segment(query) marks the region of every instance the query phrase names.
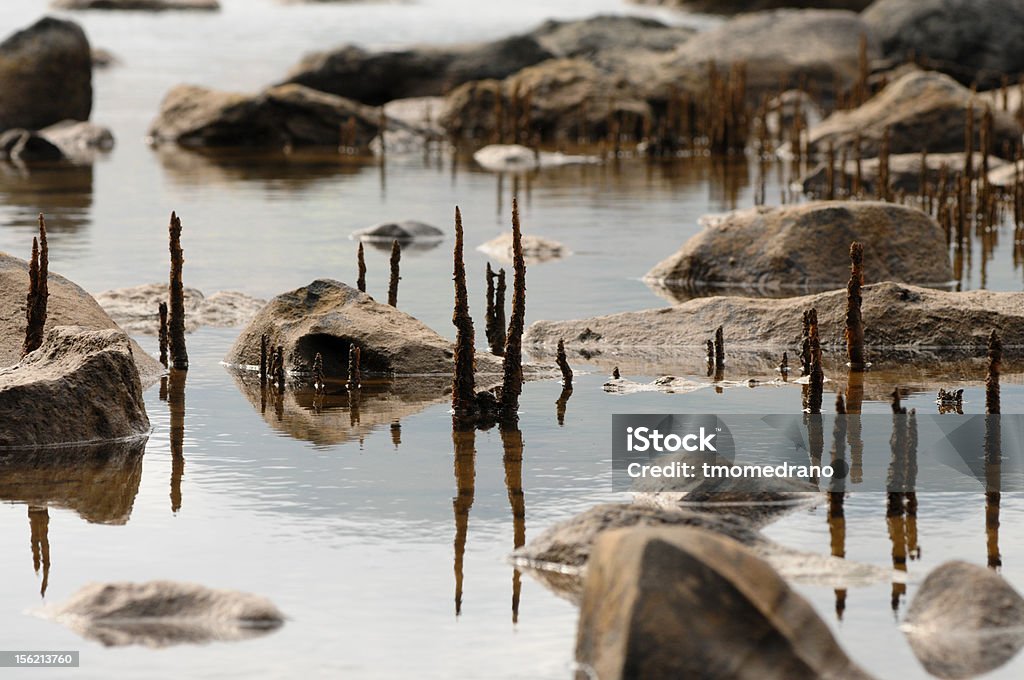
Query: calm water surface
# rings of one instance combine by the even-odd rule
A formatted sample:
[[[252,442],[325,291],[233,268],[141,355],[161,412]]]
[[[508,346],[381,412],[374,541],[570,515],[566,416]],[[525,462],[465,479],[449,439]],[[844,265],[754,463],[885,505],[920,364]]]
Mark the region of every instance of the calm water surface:
[[[367,398],[357,419],[346,405],[317,406],[301,395],[264,409],[220,363],[238,331],[203,329],[189,338],[192,363],[184,393],[184,438],[180,455],[172,447],[170,407],[155,384],[145,394],[154,428],[140,473],[123,481],[135,493],[126,523],[98,523],[95,499],[48,509],[47,522],[14,498],[0,506],[0,648],[83,650],[78,678],[418,677],[563,678],[571,675],[576,609],[511,568],[505,560],[524,528],[514,520],[509,486],[525,491],[525,537],[594,504],[624,498],[611,491],[609,413],[626,411],[800,412],[799,388],[731,389],[719,394],[613,396],[600,390],[608,366],[582,366],[563,428],[556,423],[554,403],[561,388],[553,381],[529,383],[522,401],[522,470],[507,469],[498,432],[477,433],[474,491],[466,525],[460,523],[452,501],[458,495],[448,406],[440,399]],[[698,216],[753,204],[755,170],[744,163],[713,164],[703,160],[651,165],[635,162],[551,171],[517,181],[482,172],[466,159],[390,159],[387,165],[328,156],[217,158],[149,149],[143,139],[165,91],[181,81],[250,91],[275,81],[305,52],[356,40],[372,47],[489,38],[529,28],[546,18],[628,10],[613,0],[498,3],[434,0],[411,4],[284,5],[262,0],[226,0],[220,14],[77,14],[94,44],[113,51],[124,63],[95,75],[95,120],[113,127],[119,146],[89,168],[23,174],[0,172],[0,250],[27,255],[37,212],[49,216],[52,268],[93,291],[165,280],[167,215],[177,209],[185,224],[186,282],[208,292],[230,288],[266,298],[323,276],[354,279],[355,246],[348,233],[382,220],[413,218],[449,228],[454,204],[462,206],[470,245],[478,245],[507,228],[511,195],[521,195],[525,230],[564,242],[574,253],[564,261],[529,267],[528,320],[578,317],[668,304],[639,281],[648,269],[697,231]],[[291,618],[281,631],[254,641],[160,650],[102,647],[29,612],[69,596],[88,581],[184,579],[266,594]],[[927,677],[897,629],[908,596],[892,611],[893,585],[849,589],[840,620],[833,589],[798,586],[835,630],[851,656],[882,677]],[[909,561],[909,597],[927,570],[950,558],[986,563],[985,502],[980,493],[921,495],[918,516],[920,558]],[[400,307],[451,337],[450,241],[445,246],[404,256]],[[893,549],[882,495],[852,492],[846,503],[846,554],[852,560],[891,566]],[[1003,574],[1024,590],[1024,505],[1016,494],[1003,495],[1000,540]],[[831,544],[824,506],[799,511],[769,528],[770,536],[793,547],[827,553]],[[1013,266],[1009,234],[1004,234],[984,272],[986,288],[1020,291],[1022,273]],[[42,2],[7,1],[0,23],[4,35],[45,12]],[[949,375],[946,386],[967,385],[967,410],[981,411],[984,398],[977,371]],[[381,296],[386,287],[386,253],[368,249],[370,292]],[[469,251],[473,312],[482,313],[484,255]],[[1004,413],[1024,408],[1024,391],[1012,375],[1003,391]],[[928,379],[906,404],[931,413],[935,379]],[[33,569],[32,543],[46,536],[49,568]],[[870,395],[886,395],[897,378],[872,373]],[[980,256],[974,257],[962,286],[982,287]],[[1024,673],[1024,662],[1016,659],[990,676],[1014,679]],[[778,196],[784,181],[772,174],[767,196]],[[864,411],[886,413],[888,404],[870,400]],[[673,20],[705,25],[703,19],[658,13]],[[456,615],[456,583],[461,582],[461,611]]]

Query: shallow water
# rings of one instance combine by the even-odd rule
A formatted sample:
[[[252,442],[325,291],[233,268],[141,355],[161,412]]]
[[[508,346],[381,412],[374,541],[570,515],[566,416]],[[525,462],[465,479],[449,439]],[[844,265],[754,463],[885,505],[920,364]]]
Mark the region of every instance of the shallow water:
[[[522,403],[523,465],[506,467],[497,430],[476,434],[475,489],[466,526],[454,465],[450,417],[444,400],[394,401],[367,399],[356,418],[346,404],[317,405],[304,397],[262,410],[220,363],[238,331],[205,329],[191,336],[180,452],[160,384],[145,392],[154,429],[144,457],[128,521],[118,524],[89,523],[94,506],[49,507],[47,519],[15,499],[1,505],[0,636],[6,649],[82,649],[81,677],[449,677],[562,678],[570,676],[577,610],[505,562],[516,541],[599,502],[626,498],[612,491],[608,415],[617,412],[798,413],[802,405],[797,387],[734,388],[720,393],[611,395],[600,390],[608,365],[588,368],[573,358],[579,376],[561,428],[555,420],[556,381],[529,382]],[[738,160],[724,165],[701,159],[649,165],[639,161],[547,171],[518,181],[480,171],[467,159],[389,159],[388,164],[311,154],[262,158],[154,152],[142,140],[164,92],[179,81],[250,90],[277,80],[306,51],[356,40],[372,46],[488,38],[527,28],[550,16],[572,17],[627,8],[612,0],[500,3],[430,0],[415,4],[281,5],[267,1],[227,0],[220,15],[79,14],[94,44],[114,51],[124,64],[96,74],[95,120],[113,127],[119,146],[92,167],[22,176],[0,172],[0,250],[27,255],[37,212],[48,214],[52,268],[93,291],[165,279],[167,215],[175,208],[185,223],[186,283],[208,292],[232,288],[265,298],[322,276],[354,279],[355,246],[348,233],[382,220],[417,219],[450,229],[453,206],[461,205],[471,247],[508,228],[511,195],[521,196],[524,229],[566,243],[572,256],[529,268],[528,320],[570,318],[667,304],[639,280],[650,267],[696,232],[699,215],[753,205],[755,169]],[[88,581],[181,579],[266,594],[291,618],[282,631],[246,642],[171,649],[105,648],[28,612],[66,598]],[[921,495],[918,515],[920,558],[908,561],[910,584],[894,615],[891,584],[849,589],[841,622],[833,589],[798,585],[835,629],[850,655],[881,677],[927,677],[897,629],[909,596],[929,569],[950,558],[986,562],[985,499],[979,492]],[[403,256],[399,306],[451,337],[450,241],[437,248]],[[894,563],[884,495],[852,492],[846,502],[846,557],[883,566]],[[967,386],[965,410],[983,411],[982,371],[924,364],[905,405],[932,413],[935,384]],[[999,542],[1004,575],[1024,590],[1024,504],[1018,494],[1003,494]],[[768,529],[769,536],[792,547],[828,553],[831,539],[823,505],[788,516]],[[1007,233],[985,268],[987,288],[1021,290]],[[908,375],[875,371],[865,412],[887,413],[884,396]],[[482,327],[484,255],[468,250],[471,303]],[[42,2],[5,2],[3,34],[43,13]],[[369,291],[381,298],[386,287],[387,254],[368,248]],[[1024,389],[1009,375],[1003,390],[1004,413],[1024,408]],[[33,570],[32,529],[39,540],[45,523],[49,569]],[[509,488],[524,491],[525,527],[514,520]],[[976,252],[962,287],[981,286],[981,261]],[[990,677],[1019,677],[1024,662],[1017,658]],[[766,188],[770,202],[781,193],[782,179],[773,173]],[[645,369],[632,379],[650,380],[666,369]],[[462,582],[461,611],[456,615],[456,582]],[[681,375],[702,369],[672,366]]]

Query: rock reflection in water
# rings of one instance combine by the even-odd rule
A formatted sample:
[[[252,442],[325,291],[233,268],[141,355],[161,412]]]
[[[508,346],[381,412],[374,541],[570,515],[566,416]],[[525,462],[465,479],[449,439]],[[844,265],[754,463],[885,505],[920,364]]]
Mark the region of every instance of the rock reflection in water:
[[[47,219],[48,235],[57,240],[64,234],[73,234],[89,224],[93,201],[93,169],[91,165],[74,165],[66,164],[41,166],[28,173],[0,161],[0,204],[13,211],[13,216],[6,219],[4,226],[33,229],[37,227],[39,211],[45,211]]]

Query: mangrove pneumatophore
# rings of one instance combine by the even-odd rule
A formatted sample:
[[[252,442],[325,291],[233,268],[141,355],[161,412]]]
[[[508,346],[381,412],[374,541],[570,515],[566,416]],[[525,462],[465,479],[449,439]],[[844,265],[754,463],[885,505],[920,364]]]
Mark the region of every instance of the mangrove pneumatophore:
[[[714,360],[716,373],[717,372],[724,370],[725,364],[724,333],[723,327],[721,325],[716,329],[714,343]]]
[[[505,336],[504,300],[505,296],[504,269],[498,273],[494,272],[489,261],[486,266],[486,299],[487,303],[485,317],[485,333],[491,353],[497,356],[503,356]],[[494,286],[497,279],[498,287]]]
[[[357,276],[357,287],[360,292],[366,292],[366,268],[364,250],[364,246],[361,240],[358,245],[357,254],[357,265],[358,269]]]
[[[455,236],[453,276],[455,291],[455,301],[452,321],[457,331],[454,349],[454,374],[452,388],[452,407],[456,416],[466,416],[476,411],[476,396],[474,370],[474,349],[475,330],[469,310],[465,266],[463,256],[464,243],[462,219],[460,209],[455,207]]]
[[[987,377],[985,382],[986,388],[986,413],[992,415],[1000,414],[1001,410],[1000,397],[1000,376],[1002,357],[1002,343],[997,331],[993,330],[990,335],[988,342],[988,357],[989,361]]]
[[[185,341],[185,319],[184,292],[182,280],[182,271],[184,259],[180,241],[182,227],[181,222],[175,213],[171,213],[169,228],[170,270],[169,291],[170,304],[169,309],[169,338],[170,356],[172,367],[179,370],[188,370],[189,363]]]
[[[361,386],[361,350],[359,346],[354,343],[350,345],[349,352],[348,381],[347,386],[350,391],[357,389]]]
[[[514,268],[513,294],[510,318],[506,340],[503,367],[503,380],[501,398],[501,407],[505,417],[514,418],[518,412],[519,402],[523,381],[522,358],[522,338],[525,322],[526,288],[526,270],[522,244],[522,237],[517,197],[512,199],[512,244]]]
[[[563,340],[559,339],[557,346],[556,362],[561,373],[563,386],[571,388],[573,380],[573,372],[568,363]]]
[[[846,328],[845,332],[850,370],[855,371],[863,371],[866,365],[864,346],[865,337],[861,311],[863,278],[863,245],[856,241],[851,244],[850,249],[851,270],[847,290]]]
[[[317,352],[314,358],[312,370],[313,374],[314,388],[317,392],[323,392],[326,386],[323,364],[323,358],[321,353]]]
[[[823,399],[823,388],[824,378],[822,366],[822,353],[818,328],[818,319],[816,309],[812,308],[807,312],[808,332],[808,342],[810,358],[809,387],[808,409],[810,413],[815,414],[820,413]]]
[[[277,385],[277,389],[279,393],[283,393],[285,389],[286,371],[285,373],[283,346],[279,344],[275,350],[272,365],[272,373]]]
[[[398,291],[398,287],[400,279],[400,269],[401,247],[397,239],[393,241],[390,259],[390,276],[388,294],[388,304],[393,307],[397,307]]]
[[[158,304],[159,326],[159,359],[161,364],[166,368],[168,365],[168,307],[166,302],[162,301]]]
[[[267,334],[262,334],[260,340],[260,363],[259,374],[261,386],[268,381],[269,353],[269,338]]]
[[[38,217],[39,225],[39,232],[38,237],[33,239],[32,253],[29,272],[30,284],[26,302],[26,335],[23,347],[22,357],[40,347],[43,341],[45,324],[47,319],[48,285],[48,245],[44,218],[41,212]]]
[[[810,375],[811,367],[810,329],[810,312],[804,310],[802,320],[801,360],[801,375],[804,376]]]

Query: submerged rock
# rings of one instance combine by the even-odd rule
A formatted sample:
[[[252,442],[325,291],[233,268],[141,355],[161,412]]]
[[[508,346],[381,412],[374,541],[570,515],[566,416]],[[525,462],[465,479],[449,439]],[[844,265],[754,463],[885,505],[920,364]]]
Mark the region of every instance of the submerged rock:
[[[329,378],[347,375],[349,350],[354,342],[361,350],[363,375],[382,375],[451,374],[454,366],[452,344],[418,320],[394,307],[375,301],[372,297],[338,281],[320,278],[309,285],[275,297],[263,308],[243,331],[226,358],[229,363],[242,366],[260,365],[260,337],[266,333],[271,347],[284,346],[285,365],[288,370],[302,373],[310,371],[316,353],[322,354],[324,374]],[[500,373],[500,360],[479,352],[476,358],[477,372]]]
[[[877,0],[863,14],[863,19],[877,37],[885,56],[901,60],[912,59],[924,61],[929,67],[949,73],[965,84],[977,83],[981,88],[998,86],[1003,75],[1015,78],[1024,71],[1024,56],[1018,47],[1024,39],[1024,6],[1017,0]]]
[[[737,542],[710,532],[684,528],[664,529],[646,528],[612,531],[598,539],[585,582],[578,629],[576,656],[583,669],[576,677],[671,679],[689,677],[733,679],[782,680],[866,680],[870,677],[848,658],[810,604],[788,586],[771,566]]]
[[[215,11],[221,9],[218,0],[53,0],[52,7],[68,10],[129,10],[150,11],[183,10]]]
[[[159,330],[158,304],[168,300],[168,287],[166,283],[155,283],[126,288],[104,291],[94,296],[97,302],[121,328],[129,332],[156,335]],[[207,296],[195,288],[184,288],[185,316],[185,331],[191,333],[203,326],[222,327],[233,327],[240,326],[250,321],[266,302],[239,292],[223,291]]]
[[[922,173],[921,169],[922,155],[917,153],[891,155],[888,162],[890,186],[893,191],[915,194],[920,193]],[[951,187],[957,173],[962,173],[965,168],[965,153],[927,154],[924,176],[928,184],[937,186],[942,175],[942,168],[946,169],[947,182]],[[805,193],[820,197],[826,196],[828,177],[826,164],[822,164],[799,180]],[[864,195],[877,195],[880,158],[864,158],[861,162],[861,188]],[[844,187],[852,188],[856,174],[856,160],[848,160],[844,168],[837,161],[834,167],[834,183],[837,193]],[[1012,182],[1012,166],[1002,159],[990,155],[988,161],[990,168],[990,180],[1000,177],[999,172],[1009,165]],[[982,167],[982,153],[976,152],[972,156],[973,166],[976,172]]]
[[[686,242],[680,250],[654,267],[644,278],[649,282],[670,287],[750,287],[760,291],[783,290],[805,291],[835,288],[845,284],[849,277],[849,251],[851,242],[858,241],[865,246],[864,271],[866,281],[889,281],[939,285],[946,285],[954,278],[944,232],[930,216],[914,208],[884,202],[830,201],[779,207],[758,207],[701,219],[704,229]]]
[[[379,115],[377,110],[353,101],[298,85],[283,85],[252,95],[225,92],[192,85],[180,85],[168,92],[161,105],[161,109],[149,132],[154,143],[172,142],[187,147],[265,146],[270,147],[304,146],[337,146],[344,144],[360,149],[368,149],[370,141],[379,133]]]
[[[688,346],[700,348],[719,326],[724,326],[727,346],[738,348],[799,348],[803,311],[813,307],[818,311],[820,340],[824,348],[845,348],[846,289],[798,297],[775,299],[726,296],[694,299],[676,306],[569,321],[536,321],[526,332],[524,343],[554,345],[563,338],[567,347],[595,351],[607,348]],[[978,291],[949,292],[887,282],[864,286],[862,309],[866,346],[876,348],[985,348],[992,329],[998,328],[1005,348],[1024,348],[1024,293]]]
[[[379,105],[400,98],[442,95],[465,82],[491,78],[502,78],[553,56],[535,38],[528,36],[514,36],[489,43],[450,47],[416,47],[403,50],[371,52],[351,44],[336,50],[308,55],[288,74],[286,83],[294,83],[368,104]]]
[[[38,134],[53,144],[68,158],[77,162],[93,162],[98,151],[110,151],[114,146],[114,136],[109,128],[85,121],[66,120],[40,130]]]
[[[211,589],[195,584],[166,581],[153,581],[146,583],[116,583],[87,585],[66,602],[49,612],[56,620],[65,624],[82,636],[108,646],[141,645],[157,648],[186,643],[199,644],[215,641],[233,641],[251,638],[276,630],[284,624],[284,616],[273,603],[263,597],[238,591]]]
[[[0,134],[0,160],[8,160],[16,163],[29,164],[41,162],[58,162],[66,159],[61,149],[41,135],[21,128],[13,128]]]
[[[0,131],[16,128],[37,130],[67,119],[88,120],[92,106],[92,60],[89,42],[80,26],[74,22],[45,16],[31,26],[12,35],[0,44],[0,93]]]
[[[904,630],[912,650],[929,673],[940,678],[955,679],[973,677],[987,673],[1003,665],[1017,654],[1024,645],[1024,599],[998,574],[989,569],[964,562],[955,561],[945,563],[931,571],[910,604],[904,624]]]
[[[522,236],[521,241],[524,261],[529,264],[534,264],[562,258],[569,254],[568,249],[558,242],[531,234]],[[508,263],[513,263],[513,244],[511,232],[505,232],[497,237],[479,246],[478,250],[501,262]]]
[[[79,327],[62,326],[49,329],[40,348],[24,357],[18,364],[0,370],[0,447],[29,447],[118,439],[148,434],[150,426],[142,396],[142,388],[129,339],[120,330],[89,330]]]
[[[923,150],[933,153],[950,153],[963,152],[965,144],[964,133],[972,92],[948,76],[937,72],[912,71],[892,82],[857,109],[835,112],[809,131],[809,148],[819,155],[825,154],[829,143],[833,143],[837,152],[846,147],[852,159],[854,145],[859,136],[863,157],[878,156],[886,128],[891,130],[889,151],[893,154],[919,154]],[[993,109],[993,127],[990,141],[992,153],[1000,154],[1006,143],[1013,150],[1021,137],[1021,127],[1010,113]],[[973,108],[975,138],[973,147],[980,148],[980,134],[985,108],[979,100]]]
[[[485,169],[497,172],[520,172],[545,167],[559,167],[569,165],[591,164],[600,162],[600,158],[596,156],[584,155],[572,155],[559,152],[550,152],[540,151],[516,144],[493,144],[484,147],[474,152],[473,157],[476,162]]]
[[[29,288],[29,267],[28,262],[0,252],[0,367],[18,363],[25,338],[26,316],[25,312],[26,294]],[[87,292],[69,280],[50,271],[48,281],[49,288],[47,327],[62,326],[79,326],[94,330],[119,329],[117,325]],[[144,384],[149,384],[164,371],[160,364],[135,343],[131,341],[132,356]]]
[[[390,249],[392,242],[396,240],[403,245],[413,242],[437,242],[444,239],[445,234],[441,229],[425,223],[413,220],[404,220],[399,222],[385,222],[353,233],[352,237],[358,240],[370,242],[386,242],[386,246]]]

